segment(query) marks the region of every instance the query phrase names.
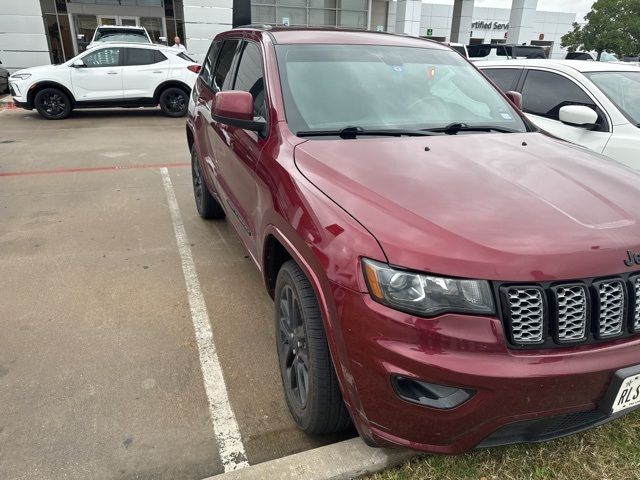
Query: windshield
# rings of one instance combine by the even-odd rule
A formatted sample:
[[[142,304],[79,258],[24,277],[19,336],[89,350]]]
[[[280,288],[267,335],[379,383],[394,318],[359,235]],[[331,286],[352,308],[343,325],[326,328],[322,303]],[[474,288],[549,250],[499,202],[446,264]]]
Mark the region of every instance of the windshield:
[[[112,29],[108,30],[101,30],[97,31],[95,36],[94,41],[109,42],[119,42],[142,43],[151,43],[143,31],[120,30]]]
[[[615,72],[602,72],[584,73],[617,107],[634,125],[640,126],[640,71],[634,71],[624,72],[619,71]]]
[[[370,129],[418,129],[441,128],[456,122],[471,126],[493,126],[503,129],[525,132],[527,128],[518,114],[490,83],[456,52],[424,48],[368,45],[277,45],[276,49],[285,103],[287,121],[293,132],[334,129],[355,126]]]

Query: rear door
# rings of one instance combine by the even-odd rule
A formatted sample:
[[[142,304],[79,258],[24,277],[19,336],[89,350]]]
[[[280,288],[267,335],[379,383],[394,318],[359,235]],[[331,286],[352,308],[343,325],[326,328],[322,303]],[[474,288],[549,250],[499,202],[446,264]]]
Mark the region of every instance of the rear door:
[[[118,47],[100,47],[92,50],[81,58],[84,63],[84,67],[72,68],[71,75],[73,93],[76,101],[85,101],[122,100],[123,96],[122,70],[123,56],[123,49]]]
[[[582,86],[573,79],[560,73],[543,70],[528,69],[521,91],[523,98],[523,110],[531,120],[540,128],[563,139],[583,146],[597,152],[602,153],[611,135],[610,123],[604,111]],[[567,105],[585,105],[598,113],[598,128],[590,130],[565,124],[559,120],[559,112],[560,108]]]
[[[128,47],[123,49],[125,51],[123,71],[123,95],[125,99],[152,98],[156,89],[162,82],[168,78],[171,64],[167,57],[157,49]]]

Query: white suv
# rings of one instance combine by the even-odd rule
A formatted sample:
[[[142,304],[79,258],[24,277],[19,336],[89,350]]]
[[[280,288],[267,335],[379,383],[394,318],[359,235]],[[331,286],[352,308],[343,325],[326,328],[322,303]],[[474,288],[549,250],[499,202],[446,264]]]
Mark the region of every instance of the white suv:
[[[50,120],[66,118],[74,108],[135,107],[153,107],[159,105],[164,113],[172,117],[182,116],[186,113],[190,93],[201,67],[180,50],[157,45],[109,44],[95,47],[60,65],[51,65],[29,68],[13,73],[9,79],[9,86],[15,105],[30,110],[34,108],[45,118]]]
[[[503,91],[518,91],[523,97],[523,110],[530,120],[540,128],[558,137],[600,153],[640,171],[640,68],[620,63],[571,60],[510,60],[498,62],[480,62],[475,64]]]

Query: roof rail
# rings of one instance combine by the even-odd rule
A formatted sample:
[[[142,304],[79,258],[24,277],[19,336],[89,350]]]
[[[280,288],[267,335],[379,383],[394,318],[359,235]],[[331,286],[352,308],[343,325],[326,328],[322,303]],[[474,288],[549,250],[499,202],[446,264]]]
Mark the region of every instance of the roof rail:
[[[262,30],[269,30],[276,26],[283,26],[285,25],[271,24],[248,24],[244,25],[240,25],[233,28],[237,29],[248,28]]]

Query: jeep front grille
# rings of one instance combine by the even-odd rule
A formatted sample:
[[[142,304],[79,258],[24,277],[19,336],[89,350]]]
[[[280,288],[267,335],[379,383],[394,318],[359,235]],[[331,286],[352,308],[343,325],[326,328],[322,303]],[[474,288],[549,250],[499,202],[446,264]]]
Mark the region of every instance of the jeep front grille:
[[[576,341],[584,339],[586,334],[587,312],[587,299],[585,287],[578,285],[572,285],[570,286],[561,286],[554,289],[557,307],[558,327],[557,337],[559,342],[563,343]]]
[[[543,293],[541,289],[535,288],[513,288],[508,291],[509,313],[512,334],[515,341],[521,344],[534,344],[539,343],[543,340],[544,310]]]
[[[640,333],[640,275],[623,274],[619,277],[603,279],[592,279],[570,282],[546,282],[538,284],[515,285],[503,283],[497,285],[501,304],[501,311],[510,345],[516,347],[534,347],[543,348],[557,346],[564,346],[615,339]]]
[[[632,291],[633,302],[636,307],[634,310],[633,325],[633,329],[636,333],[640,331],[640,276],[638,276],[633,278],[632,283],[633,286]]]
[[[597,301],[599,305],[599,314],[598,331],[600,338],[606,338],[616,336],[622,332],[625,296],[623,283],[619,280],[598,283],[597,288],[598,294]]]

